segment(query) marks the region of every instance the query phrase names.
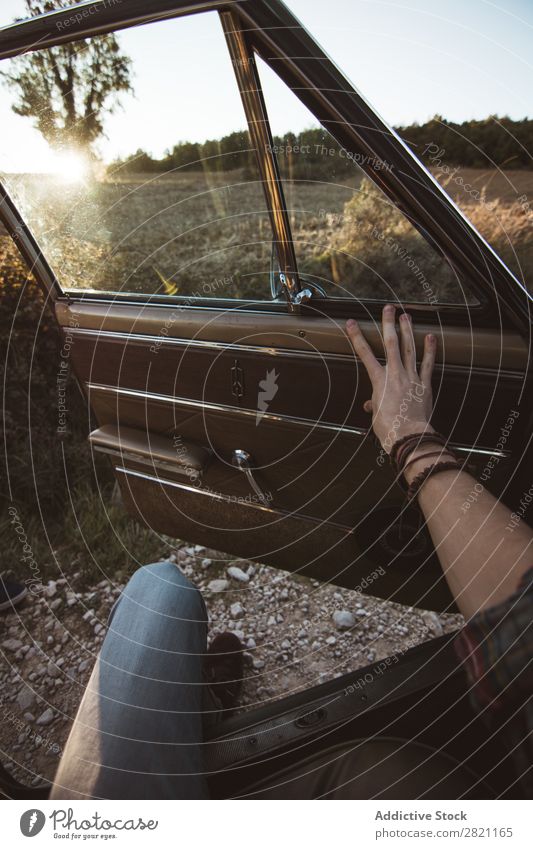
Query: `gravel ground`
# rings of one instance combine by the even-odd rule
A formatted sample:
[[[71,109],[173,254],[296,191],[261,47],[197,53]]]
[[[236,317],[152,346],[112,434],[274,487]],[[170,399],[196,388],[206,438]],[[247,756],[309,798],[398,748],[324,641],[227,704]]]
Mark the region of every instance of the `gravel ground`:
[[[200,547],[183,545],[171,551],[168,557],[202,590],[208,606],[211,635],[227,630],[234,631],[246,646],[242,709],[248,709],[352,671],[442,633],[455,630],[463,623],[460,615],[441,615],[405,607],[256,564],[229,560],[223,555]],[[52,778],[103,637],[109,610],[124,586],[105,579],[92,588],[83,587],[79,572],[69,578],[50,581],[39,596],[31,596],[14,612],[0,615],[0,640],[3,656],[0,668],[0,742],[4,764],[22,782],[33,785]]]

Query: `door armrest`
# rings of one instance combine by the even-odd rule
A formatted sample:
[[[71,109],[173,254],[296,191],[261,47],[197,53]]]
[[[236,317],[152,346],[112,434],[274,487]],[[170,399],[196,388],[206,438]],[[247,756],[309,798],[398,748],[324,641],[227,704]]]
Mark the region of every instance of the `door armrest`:
[[[199,480],[210,461],[211,452],[207,449],[184,440],[179,436],[172,437],[115,425],[106,425],[92,432],[89,437],[90,444],[94,450],[110,455],[125,465],[129,461],[185,476],[193,480]]]

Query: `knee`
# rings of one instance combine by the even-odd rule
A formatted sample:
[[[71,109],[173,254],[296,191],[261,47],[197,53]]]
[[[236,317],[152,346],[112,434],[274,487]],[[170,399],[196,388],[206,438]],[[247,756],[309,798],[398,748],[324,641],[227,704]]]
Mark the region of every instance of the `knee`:
[[[123,596],[161,614],[196,621],[208,621],[204,602],[200,592],[175,564],[169,561],[164,561],[147,565],[138,569],[130,579],[123,592]]]

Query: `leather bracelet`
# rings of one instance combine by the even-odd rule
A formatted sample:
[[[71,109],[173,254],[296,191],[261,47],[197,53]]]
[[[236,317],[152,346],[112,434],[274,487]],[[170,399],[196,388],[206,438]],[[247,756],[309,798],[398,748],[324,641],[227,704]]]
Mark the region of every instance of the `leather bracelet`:
[[[418,495],[423,484],[432,476],[440,472],[451,470],[461,471],[462,467],[457,460],[452,461],[444,461],[428,466],[415,477],[409,486],[407,492],[407,499],[409,502],[415,499]]]
[[[396,465],[398,473],[402,473],[405,465],[406,459],[414,452],[426,444],[433,446],[436,444],[441,446],[442,451],[446,449],[446,445],[444,440],[439,438],[433,439],[422,438],[406,442],[399,450],[396,457]]]
[[[422,444],[435,443],[445,446],[446,442],[445,438],[441,434],[424,432],[422,433],[409,434],[401,438],[394,443],[389,454],[389,458],[392,465],[396,467],[397,471],[401,471],[401,459],[406,457],[408,453],[414,450]]]
[[[456,459],[452,453],[447,448],[443,447],[441,451],[428,452],[424,454],[414,457],[404,464],[401,471],[404,476],[407,469],[413,464],[419,461],[433,457],[437,456],[441,458],[443,454],[448,454],[455,459]]]

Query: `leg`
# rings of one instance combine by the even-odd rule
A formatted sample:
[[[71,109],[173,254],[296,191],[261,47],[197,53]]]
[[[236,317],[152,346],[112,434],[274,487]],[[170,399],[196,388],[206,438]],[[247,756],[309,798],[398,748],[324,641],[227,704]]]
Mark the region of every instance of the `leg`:
[[[143,567],[134,574],[113,609],[107,634],[83,698],[57,772],[51,795],[52,799],[89,798],[119,799],[154,798],[194,799],[207,797],[207,789],[202,770],[202,704],[203,692],[202,667],[207,641],[207,616],[201,595],[172,563],[166,562]]]

